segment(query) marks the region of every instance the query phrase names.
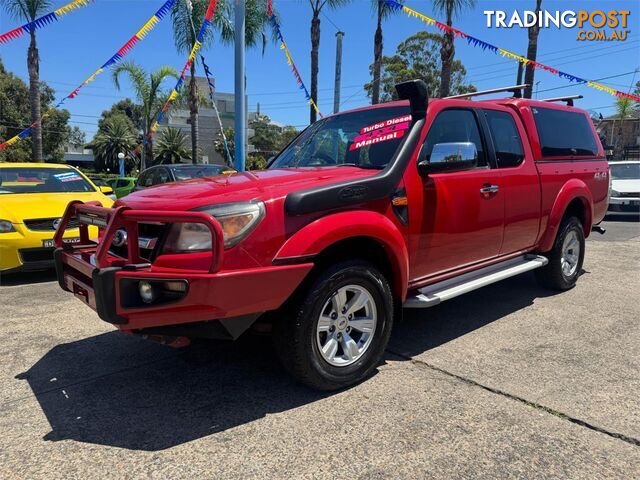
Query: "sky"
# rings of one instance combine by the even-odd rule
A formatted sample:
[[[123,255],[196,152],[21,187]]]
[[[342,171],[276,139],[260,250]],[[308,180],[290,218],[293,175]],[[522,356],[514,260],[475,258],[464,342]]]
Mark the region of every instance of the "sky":
[[[116,52],[162,4],[164,0],[97,0],[88,6],[69,14],[38,31],[41,78],[56,90],[57,100],[66,95]],[[543,0],[543,8],[550,10],[630,10],[627,40],[623,42],[581,41],[576,40],[576,29],[542,29],[539,38],[538,61],[579,77],[592,80],[625,92],[640,79],[640,36],[639,26],[640,4],[637,0]],[[336,10],[326,8],[321,18],[321,34],[319,88],[319,107],[325,114],[332,111],[335,58],[335,33],[339,29],[344,32],[341,110],[363,106],[369,102],[362,85],[370,80],[369,67],[373,60],[373,41],[375,22],[370,0],[354,0]],[[303,127],[308,123],[309,109],[279,47],[271,42],[263,53],[260,47],[247,51],[246,68],[249,109],[253,112],[260,103],[260,110],[279,123]],[[523,28],[487,28],[484,10],[521,10],[534,8],[535,0],[478,0],[475,7],[454,20],[454,27],[499,47],[526,56],[527,30]],[[96,131],[100,114],[120,99],[133,96],[127,80],[119,91],[115,88],[110,73],[105,71],[64,106],[71,112],[70,124],[81,128],[90,140]],[[465,40],[456,40],[456,56],[467,68],[467,80],[481,90],[514,85],[518,63],[468,45]],[[282,31],[299,71],[308,87],[310,78],[310,33],[311,9],[307,0],[273,0],[281,16]],[[180,71],[186,59],[174,49],[169,16],[126,56],[150,70],[167,64]],[[538,98],[568,94],[582,94],[585,98],[578,101],[577,106],[598,111],[606,116],[614,113],[615,97],[585,86],[578,86],[545,71],[536,71]],[[233,47],[221,44],[218,36],[203,53],[214,74],[218,91],[233,92]],[[401,41],[421,30],[438,31],[401,12],[384,21],[384,54],[391,55]],[[28,76],[26,61],[28,39],[26,35],[0,47],[0,57],[8,70],[26,80]],[[406,0],[408,6],[438,20],[445,21],[434,9],[431,1]],[[0,11],[0,32],[8,31],[21,23]],[[56,9],[71,0],[55,0],[53,4]],[[167,90],[173,87],[173,79],[166,83]]]

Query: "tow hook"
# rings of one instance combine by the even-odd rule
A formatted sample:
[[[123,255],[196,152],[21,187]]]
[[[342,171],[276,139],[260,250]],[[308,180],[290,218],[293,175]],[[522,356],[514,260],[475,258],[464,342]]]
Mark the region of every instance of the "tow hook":
[[[606,229],[603,228],[598,225],[594,225],[591,230],[603,235],[606,233]]]

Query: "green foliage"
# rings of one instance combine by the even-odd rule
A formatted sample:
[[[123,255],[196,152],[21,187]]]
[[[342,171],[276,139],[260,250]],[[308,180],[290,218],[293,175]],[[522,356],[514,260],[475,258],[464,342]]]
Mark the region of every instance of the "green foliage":
[[[617,118],[624,119],[628,118],[631,114],[633,105],[631,99],[623,97],[620,97],[615,100],[616,114]]]
[[[218,133],[217,137],[214,141],[214,147],[215,151],[219,154],[226,160],[227,157],[224,145],[224,141],[223,136]],[[233,128],[225,128],[224,133],[226,137],[229,150],[232,156],[233,155],[235,146],[234,141],[235,136]]]
[[[99,129],[103,128],[104,121],[113,115],[118,114],[125,114],[131,121],[132,128],[141,132],[143,131],[144,127],[143,115],[142,110],[142,106],[133,102],[131,99],[127,98],[116,103],[108,110],[102,112],[101,118],[98,122],[98,127]]]
[[[13,74],[7,71],[0,61],[0,143],[18,134],[30,124],[29,89],[25,82]],[[68,126],[69,113],[65,110],[56,110],[43,120],[43,146],[44,158],[50,162],[61,162],[64,154],[63,148],[70,135],[71,130]],[[23,162],[28,162],[32,160],[32,146],[31,137],[28,136],[0,152],[0,161]],[[40,98],[43,111],[49,108],[55,97],[54,90],[43,82],[40,83],[41,93]]]
[[[272,124],[270,118],[265,115],[259,115],[249,123],[249,127],[254,130],[255,134],[250,140],[251,144],[253,144],[258,151],[272,155],[277,151],[281,140],[281,129],[277,126]]]
[[[383,56],[382,61],[381,88],[381,101],[388,101],[397,99],[395,84],[408,80],[423,79],[427,85],[430,96],[435,96],[439,89],[441,64],[440,51],[442,35],[421,31],[409,37],[397,46],[396,53],[392,56]],[[452,64],[452,74],[451,91],[452,95],[475,91],[477,90],[473,85],[465,83],[466,70],[460,60],[454,60]],[[372,90],[371,81],[364,86],[370,97]],[[369,67],[373,71],[373,64]]]
[[[51,9],[52,2],[48,0],[0,0],[0,3],[10,15],[17,19],[29,22],[46,13]]]
[[[267,165],[267,159],[264,155],[257,153],[249,153],[245,165],[246,170],[258,170],[265,169]]]
[[[98,131],[93,140],[89,146],[93,149],[94,157],[94,165],[97,171],[105,170],[108,168],[114,171],[119,167],[118,153],[124,153],[127,157],[127,167],[132,169],[133,165],[127,153],[135,148],[137,137],[131,126],[131,120],[123,113],[111,115],[104,121],[102,129]]]
[[[466,8],[473,8],[475,5],[475,0],[433,0],[433,5],[436,10],[444,14],[448,17],[456,17],[460,13]]]
[[[158,164],[168,164],[181,163],[181,159],[191,159],[191,154],[186,134],[179,129],[171,127],[169,127],[163,131],[157,143],[155,163]]]

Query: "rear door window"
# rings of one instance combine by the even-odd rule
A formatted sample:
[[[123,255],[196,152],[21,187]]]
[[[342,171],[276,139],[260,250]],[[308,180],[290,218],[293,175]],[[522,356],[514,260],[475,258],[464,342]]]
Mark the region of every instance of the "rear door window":
[[[494,110],[484,110],[491,135],[493,140],[498,168],[506,168],[515,167],[521,164],[524,158],[524,153],[521,138],[514,120],[510,113]]]
[[[580,113],[540,107],[532,107],[533,114],[540,141],[542,157],[567,156],[590,156],[597,155],[598,151],[597,144],[592,129],[586,116]]]

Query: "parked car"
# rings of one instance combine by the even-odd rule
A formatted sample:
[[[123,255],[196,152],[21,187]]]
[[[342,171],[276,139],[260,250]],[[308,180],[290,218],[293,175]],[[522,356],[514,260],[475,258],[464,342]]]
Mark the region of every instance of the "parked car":
[[[100,317],[126,333],[141,335],[180,347],[199,337],[235,339],[258,321],[261,332],[270,325],[277,353],[286,369],[300,381],[317,389],[331,390],[349,386],[367,377],[381,360],[394,322],[405,308],[426,308],[489,284],[533,269],[542,285],[561,291],[574,287],[582,271],[586,238],[607,213],[608,165],[587,111],[557,103],[516,98],[482,101],[437,98],[429,103],[424,82],[412,81],[396,86],[400,100],[325,117],[310,126],[274,158],[268,170],[174,183],[135,192],[109,209],[73,204],[64,218],[77,217],[82,224],[107,226],[98,245],[75,247],[59,243],[56,258],[60,286],[97,310]]]
[[[127,195],[133,191],[136,185],[136,177],[120,177],[116,179],[110,180],[110,184],[112,187],[115,194],[118,199],[123,197]]]
[[[15,271],[39,270],[53,267],[53,237],[65,210],[70,201],[77,200],[84,202],[98,201],[105,207],[110,207],[113,201],[104,194],[109,188],[96,186],[78,170],[67,165],[39,163],[1,163],[0,168],[0,272],[3,274]],[[77,220],[71,220],[61,240],[66,244],[79,242],[79,232]],[[93,237],[98,235],[97,227],[92,227],[89,232]]]
[[[226,174],[235,172],[235,170],[224,165],[210,164],[173,164],[169,165],[159,165],[153,166],[143,171],[138,178],[135,188],[136,191],[146,188],[166,183],[188,180],[195,178],[211,177],[222,174]]]
[[[610,163],[611,187],[609,202],[609,213],[632,215],[640,215],[640,161],[619,161]]]
[[[107,183],[106,181],[99,177],[93,176],[88,176],[89,180],[97,187],[99,187],[102,192],[111,199],[115,201],[117,198],[113,190],[112,186]]]

